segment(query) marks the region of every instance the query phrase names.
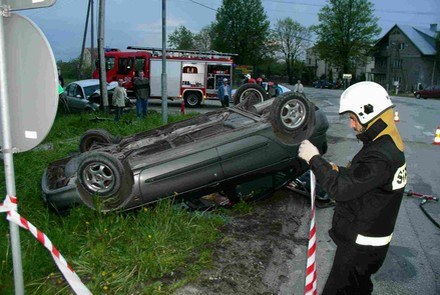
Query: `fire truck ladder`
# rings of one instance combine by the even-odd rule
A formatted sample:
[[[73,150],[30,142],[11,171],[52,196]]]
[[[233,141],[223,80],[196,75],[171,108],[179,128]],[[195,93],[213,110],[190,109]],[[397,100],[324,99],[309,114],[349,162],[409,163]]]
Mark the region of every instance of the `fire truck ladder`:
[[[166,49],[167,54],[176,57],[187,57],[204,58],[208,59],[217,58],[221,58],[221,57],[229,59],[234,56],[238,56],[238,54],[230,53],[225,53],[214,51],[208,51],[188,50]],[[153,54],[153,56],[161,56],[162,52],[162,48],[148,47],[128,46],[127,49],[132,50],[140,50],[147,51]]]

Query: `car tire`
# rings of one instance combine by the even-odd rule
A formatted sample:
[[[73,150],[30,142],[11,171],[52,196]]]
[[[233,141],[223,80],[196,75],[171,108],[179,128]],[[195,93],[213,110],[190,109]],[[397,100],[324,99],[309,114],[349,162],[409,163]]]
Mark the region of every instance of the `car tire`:
[[[127,164],[123,164],[118,158],[110,154],[102,152],[91,151],[83,154],[78,165],[77,178],[77,186],[80,197],[85,204],[89,207],[103,212],[117,210],[123,207],[130,199],[132,189],[134,181],[133,176]]]
[[[268,99],[270,99],[269,98],[264,88],[257,84],[253,83],[249,83],[243,85],[239,87],[235,93],[234,98],[234,105],[238,105],[247,101],[252,105],[262,102]]]
[[[299,144],[303,140],[309,138],[313,132],[315,115],[315,107],[303,94],[291,92],[286,92],[275,99],[272,105],[270,113],[270,120],[274,132],[281,141],[286,144],[291,145]]]
[[[185,103],[185,106],[191,108],[199,107],[201,103],[202,99],[202,95],[201,97],[200,93],[194,92],[189,92],[189,93],[185,95],[184,99]]]
[[[421,98],[421,96],[418,92],[418,94],[416,94],[416,98],[419,99]]]
[[[92,129],[85,132],[80,139],[80,141],[79,148],[81,153],[88,151],[89,151],[97,146],[105,145],[110,144],[117,143],[117,139],[105,129]]]

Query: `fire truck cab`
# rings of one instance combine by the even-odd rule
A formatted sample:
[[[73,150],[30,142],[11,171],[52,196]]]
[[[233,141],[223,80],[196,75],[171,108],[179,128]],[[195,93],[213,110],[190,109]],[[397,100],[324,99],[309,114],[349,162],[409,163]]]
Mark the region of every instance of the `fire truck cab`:
[[[232,82],[233,58],[236,54],[211,51],[205,52],[200,51],[172,50],[167,49],[166,63],[167,85],[167,96],[171,99],[178,99],[183,98],[187,107],[196,107],[203,103],[205,99],[218,99],[217,90],[225,77]],[[112,50],[105,52],[107,80],[107,82],[116,81],[123,78],[126,82],[124,85],[130,95],[133,89],[133,82],[136,78],[139,71],[143,70],[146,78],[150,78],[150,98],[161,98],[162,48],[140,47],[135,47],[129,46],[127,51]],[[99,78],[99,72],[97,67],[93,74],[93,78]]]

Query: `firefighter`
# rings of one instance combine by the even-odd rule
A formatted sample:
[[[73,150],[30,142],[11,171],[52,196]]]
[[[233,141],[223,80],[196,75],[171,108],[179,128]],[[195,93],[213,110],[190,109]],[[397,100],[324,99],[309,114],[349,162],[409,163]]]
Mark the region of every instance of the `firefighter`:
[[[252,83],[256,83],[256,80],[253,78],[252,77],[250,74],[247,74],[243,77],[245,77],[243,81],[243,84]]]
[[[299,156],[307,162],[316,176],[317,181],[336,203],[332,224],[329,234],[337,246],[332,268],[322,294],[371,294],[373,287],[371,275],[377,272],[382,265],[386,255],[393,232],[405,188],[407,176],[403,142],[393,119],[393,105],[385,89],[377,83],[371,82],[361,82],[353,85],[343,92],[340,99],[339,114],[350,113],[350,127],[356,131],[358,139],[363,142],[363,146],[347,167],[339,167],[326,161],[319,153],[316,147],[307,140],[303,141],[299,148]]]

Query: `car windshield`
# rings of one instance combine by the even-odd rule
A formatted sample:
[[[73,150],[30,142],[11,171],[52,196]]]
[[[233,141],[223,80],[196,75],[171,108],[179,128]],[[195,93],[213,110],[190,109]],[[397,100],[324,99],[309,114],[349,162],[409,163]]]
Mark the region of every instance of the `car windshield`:
[[[92,94],[97,90],[99,90],[99,86],[100,86],[98,83],[97,85],[93,85],[89,86],[83,88],[85,93],[86,97],[88,97]]]

